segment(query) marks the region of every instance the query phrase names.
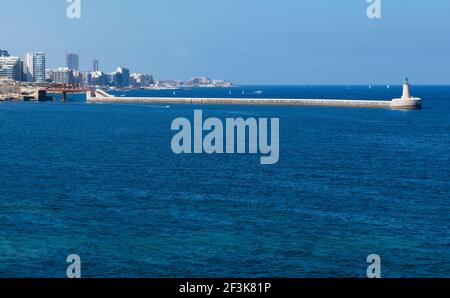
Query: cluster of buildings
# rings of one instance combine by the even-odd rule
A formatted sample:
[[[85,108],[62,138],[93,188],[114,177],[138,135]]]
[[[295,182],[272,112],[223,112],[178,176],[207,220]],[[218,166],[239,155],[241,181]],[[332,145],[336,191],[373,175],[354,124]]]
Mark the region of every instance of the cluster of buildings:
[[[232,85],[233,84],[229,81],[225,80],[212,80],[207,77],[196,77],[186,81],[174,80],[164,80],[158,81],[161,86],[175,87],[179,88],[190,87],[231,87]]]
[[[102,72],[99,67],[99,62],[96,58],[92,62],[92,66],[90,71],[80,71],[79,55],[72,53],[65,53],[66,66],[54,69],[46,68],[46,56],[44,52],[39,52],[27,53],[24,60],[14,56],[10,56],[8,51],[0,49],[0,79],[6,79],[18,82],[45,83],[79,83],[88,86],[92,86],[126,88],[130,87],[143,88],[169,88],[192,87],[196,86],[205,87],[228,87],[232,85],[229,81],[215,80],[211,80],[205,77],[199,77],[187,81],[165,80],[156,81],[151,74],[143,73],[130,73],[130,70],[124,67],[118,67],[115,71],[108,73]]]
[[[148,87],[155,84],[152,75],[146,74],[130,73],[129,69],[123,67],[119,67],[114,72],[106,73],[99,70],[99,62],[96,58],[92,63],[92,69],[89,71],[80,71],[79,60],[78,54],[70,53],[66,53],[66,66],[54,69],[46,68],[46,54],[41,52],[26,53],[24,61],[18,57],[10,55],[7,50],[0,49],[0,79],[6,79],[18,82],[47,83],[79,83],[92,86],[102,86],[125,87],[133,86],[140,87]]]
[[[25,55],[25,59],[23,62],[19,57],[11,56],[9,55],[8,51],[0,49],[0,78],[21,82],[23,81],[30,82],[45,83],[45,53],[41,52],[28,53]]]
[[[143,75],[139,74],[130,74],[129,69],[122,67],[118,67],[116,71],[109,73],[101,72],[99,66],[99,62],[96,58],[92,62],[92,66],[90,71],[80,71],[79,66],[79,58],[78,54],[68,53],[66,55],[66,66],[55,69],[46,69],[46,82],[65,83],[80,83],[91,86],[106,86],[123,88],[133,86],[143,87],[153,85],[153,77],[147,74]],[[134,76],[138,78],[141,76],[146,76],[150,78],[149,80],[134,80]]]

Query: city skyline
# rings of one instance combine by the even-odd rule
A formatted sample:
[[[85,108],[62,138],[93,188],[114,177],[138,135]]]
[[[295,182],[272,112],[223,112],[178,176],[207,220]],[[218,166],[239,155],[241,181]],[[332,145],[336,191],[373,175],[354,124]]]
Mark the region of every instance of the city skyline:
[[[91,70],[80,70],[79,65],[79,54],[65,52],[66,65],[55,68],[50,68],[46,67],[46,56],[45,52],[36,52],[26,53],[24,61],[19,57],[10,55],[8,50],[0,49],[0,79],[5,79],[18,82],[44,83],[49,84],[55,83],[60,84],[79,84],[83,86],[91,86],[119,88],[140,88],[169,89],[185,87],[229,87],[233,84],[228,80],[213,80],[203,76],[197,76],[187,80],[177,80],[169,79],[155,80],[152,73],[147,73],[131,72],[129,68],[122,66],[118,66],[113,72],[100,71],[98,59],[93,59]]]
[[[23,63],[23,78],[19,79],[15,81],[33,82],[36,75],[28,73],[31,71],[33,74],[34,63],[34,56],[39,55],[43,60],[40,64],[40,74],[45,74],[46,71],[57,71],[62,70],[66,71],[68,70],[83,73],[93,73],[98,72],[106,74],[119,71],[123,69],[130,71],[125,65],[119,65],[109,71],[100,69],[100,61],[95,58],[91,60],[90,68],[82,69],[80,67],[80,57],[78,53],[72,53],[65,51],[65,64],[54,67],[48,67],[46,63],[47,57],[46,52],[42,51],[36,52],[29,52],[25,53],[24,58],[14,54],[10,54],[7,49],[0,49],[0,58],[6,58],[13,59],[14,61]],[[149,72],[139,72],[133,71],[133,74],[138,75],[153,75]],[[191,80],[195,79],[206,78],[206,76],[197,76],[199,75],[190,77]],[[167,78],[162,80],[183,81],[185,81]],[[42,82],[45,80],[38,80],[38,82]],[[2,74],[0,73],[0,78]]]
[[[39,17],[42,22],[40,29],[30,25],[38,19],[33,3],[29,0],[21,0],[2,4],[6,10],[20,12],[24,22],[9,29],[2,47],[20,58],[28,51],[46,51],[48,68],[56,68],[64,64],[64,51],[80,54],[80,68],[89,71],[95,58],[101,61],[102,70],[113,70],[119,65],[124,65],[137,72],[149,72],[160,78],[185,79],[200,75],[230,80],[238,84],[335,84],[398,83],[398,77],[410,76],[415,83],[432,84],[448,84],[450,79],[447,74],[450,67],[450,40],[442,37],[450,33],[450,24],[445,20],[450,9],[450,3],[434,0],[423,3],[413,1],[383,2],[382,19],[372,20],[366,16],[367,2],[363,0],[354,0],[346,2],[326,1],[326,5],[317,1],[300,1],[285,0],[283,4],[253,1],[230,1],[220,4],[220,12],[216,9],[217,5],[204,0],[159,2],[135,0],[133,7],[117,2],[102,0],[82,2],[82,18],[73,20],[66,17],[66,1],[48,0],[52,3],[39,11]],[[13,23],[14,14],[6,14],[6,23]],[[48,31],[48,38],[43,38],[38,34],[42,30]],[[51,42],[51,36],[57,37],[58,42]],[[287,35],[285,28],[290,28]]]
[[[126,71],[129,80],[134,79],[134,82],[142,80],[149,82],[160,82],[164,84],[168,82],[176,82],[181,83],[180,88],[185,83],[200,80],[210,80],[210,84],[215,81],[222,83],[230,83],[230,86],[235,85],[247,85],[245,84],[232,84],[232,81],[227,79],[211,80],[208,75],[203,76],[199,75],[194,75],[189,79],[182,79],[164,78],[154,79],[152,72],[140,72],[134,71],[122,65],[117,66],[111,70],[100,69],[100,61],[96,58],[92,59],[90,63],[90,68],[82,69],[79,67],[80,63],[80,57],[78,53],[64,52],[65,60],[65,66],[48,67],[46,63],[47,59],[46,53],[41,51],[37,52],[31,52],[25,53],[25,58],[23,59],[17,55],[11,54],[8,49],[0,49],[0,58],[10,58],[10,61],[14,60],[16,63],[20,63],[23,73],[21,79],[11,79],[16,81],[44,83],[44,82],[69,83],[74,79],[73,83],[79,82],[88,85],[96,85],[85,82],[83,77],[87,74],[94,76],[97,73],[108,76],[114,75],[119,72]],[[38,62],[39,72],[39,79],[35,80],[36,74],[32,71],[35,66],[34,56],[38,54],[40,61]],[[53,73],[62,72],[59,76],[64,79],[61,81],[53,79],[49,82],[48,75],[48,71]],[[3,69],[0,72],[0,78],[5,78],[5,71],[12,71],[9,69]],[[339,85],[332,83],[312,83],[308,85]],[[445,83],[434,83],[430,84],[424,83],[416,85],[449,85]],[[80,82],[75,77],[70,77],[74,71],[80,75]],[[130,84],[120,85],[120,87],[126,87],[139,86],[139,84],[131,84],[130,80]],[[291,84],[266,84],[271,85],[289,86]],[[365,83],[356,83],[352,85],[365,85]],[[386,83],[376,83],[372,85],[383,85]],[[391,85],[400,85],[397,81]],[[67,72],[71,72],[69,78]],[[186,87],[191,87],[194,85],[189,85]],[[166,87],[175,87],[167,85]],[[297,84],[300,85],[306,85],[308,84]],[[351,85],[349,84],[340,84],[343,85]],[[218,87],[222,87],[220,84]]]

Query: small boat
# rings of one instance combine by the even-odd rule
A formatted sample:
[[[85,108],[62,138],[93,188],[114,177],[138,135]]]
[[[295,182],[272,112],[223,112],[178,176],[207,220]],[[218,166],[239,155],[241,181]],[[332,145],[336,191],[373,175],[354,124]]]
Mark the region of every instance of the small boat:
[[[263,91],[259,90],[257,91],[255,91],[254,94],[260,95],[264,93]]]

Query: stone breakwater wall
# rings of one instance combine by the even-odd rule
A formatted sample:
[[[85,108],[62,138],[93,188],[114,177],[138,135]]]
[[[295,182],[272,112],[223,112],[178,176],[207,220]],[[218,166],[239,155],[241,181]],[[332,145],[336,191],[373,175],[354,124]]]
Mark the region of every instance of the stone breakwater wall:
[[[183,104],[206,105],[258,105],[295,106],[321,106],[344,107],[367,108],[400,108],[411,109],[420,108],[419,103],[411,102],[411,105],[406,104],[405,106],[393,106],[392,101],[374,100],[357,100],[335,99],[265,99],[243,98],[185,98],[163,97],[115,97],[103,92],[87,93],[87,102],[94,103],[138,103],[161,104]]]

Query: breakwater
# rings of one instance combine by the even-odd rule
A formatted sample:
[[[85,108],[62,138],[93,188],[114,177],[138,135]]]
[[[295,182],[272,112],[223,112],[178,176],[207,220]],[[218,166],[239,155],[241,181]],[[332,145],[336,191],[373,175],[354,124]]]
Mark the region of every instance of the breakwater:
[[[101,90],[97,90],[93,92],[87,92],[87,102],[94,103],[139,103],[162,104],[184,104],[207,105],[265,105],[288,106],[321,106],[344,107],[367,108],[382,108],[405,109],[421,109],[421,101],[411,100],[406,100],[402,102],[398,102],[383,100],[361,100],[339,99],[284,99],[270,98],[266,99],[246,98],[205,98],[171,97],[115,97]]]

